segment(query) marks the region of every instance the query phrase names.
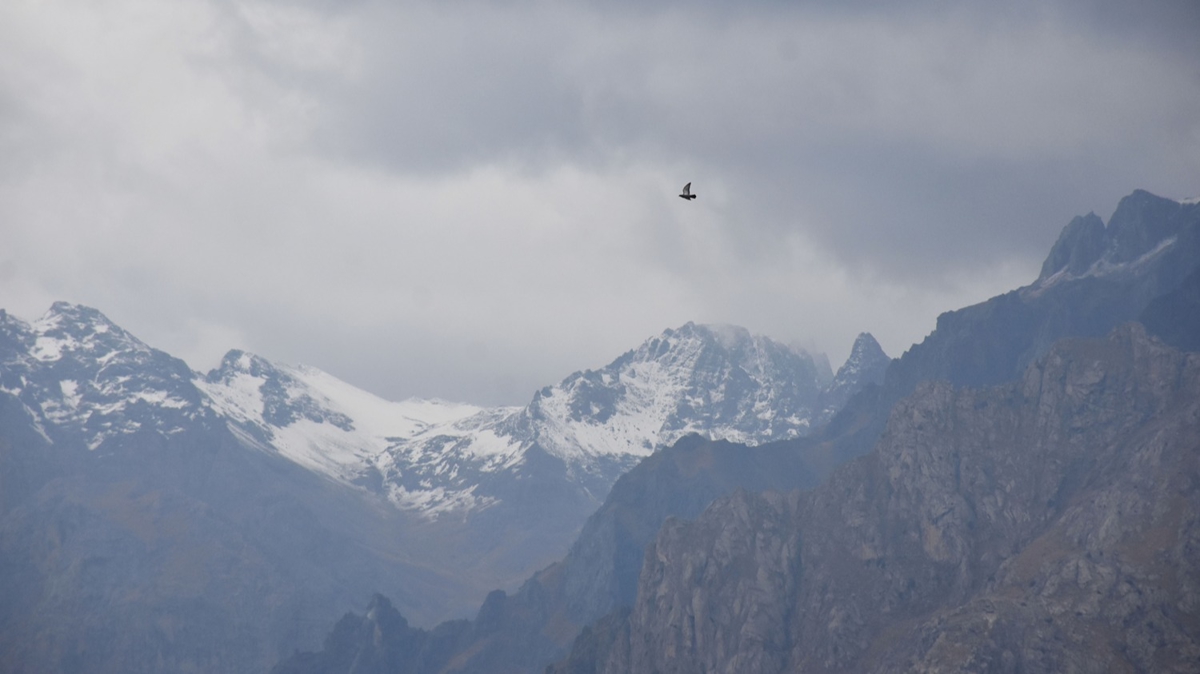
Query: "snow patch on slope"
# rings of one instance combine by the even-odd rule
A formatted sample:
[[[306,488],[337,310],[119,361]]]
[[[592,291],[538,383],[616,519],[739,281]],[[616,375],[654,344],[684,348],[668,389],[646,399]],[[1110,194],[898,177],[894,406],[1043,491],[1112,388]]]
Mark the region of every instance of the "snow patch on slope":
[[[250,353],[230,352],[219,369],[195,382],[217,411],[234,422],[244,436],[256,438],[256,446],[265,446],[294,462],[337,481],[366,488],[376,480],[378,490],[398,507],[415,510],[430,517],[458,508],[476,509],[487,506],[490,500],[475,495],[475,484],[452,488],[428,478],[415,483],[407,479],[415,466],[435,464],[450,444],[466,445],[478,456],[506,455],[519,460],[512,443],[481,426],[517,412],[519,408],[486,409],[474,405],[415,399],[397,402],[385,400],[313,367],[276,365]],[[451,476],[452,471],[442,467],[436,474]]]
[[[1064,268],[1045,278],[1020,290],[1022,295],[1028,297],[1035,297],[1039,296],[1051,287],[1067,282],[1090,277],[1102,277],[1131,272],[1150,265],[1154,260],[1174,245],[1179,237],[1171,236],[1160,241],[1155,247],[1133,260],[1126,262],[1113,262],[1107,257],[1103,257],[1095,262],[1084,272],[1080,274],[1071,274],[1068,269]]]

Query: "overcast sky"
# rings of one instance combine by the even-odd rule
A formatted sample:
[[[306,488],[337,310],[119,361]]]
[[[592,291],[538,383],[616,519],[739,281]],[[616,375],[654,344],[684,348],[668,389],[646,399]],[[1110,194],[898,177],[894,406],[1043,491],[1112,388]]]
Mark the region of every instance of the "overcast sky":
[[[486,404],[525,404],[536,389],[579,369],[599,367],[655,333],[688,322],[728,323],[828,354],[836,369],[857,333],[870,330],[894,357],[932,330],[937,314],[1030,283],[1060,230],[1073,216],[1094,211],[1106,220],[1120,199],[1137,187],[1176,199],[1200,195],[1200,10],[1199,2],[562,2],[241,2],[237,0],[6,0],[0,4],[0,307],[31,321],[60,299],[92,305],[146,341],[206,372],[231,347],[283,362],[311,364],[387,398],[435,397]],[[690,180],[699,199],[688,203],[675,195]]]

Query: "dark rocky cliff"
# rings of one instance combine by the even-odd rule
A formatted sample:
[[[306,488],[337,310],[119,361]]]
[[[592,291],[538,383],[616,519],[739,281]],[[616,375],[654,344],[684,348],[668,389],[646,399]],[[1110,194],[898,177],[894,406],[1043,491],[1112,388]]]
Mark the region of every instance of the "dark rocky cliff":
[[[595,654],[556,666],[557,672],[833,672],[1200,671],[1200,355],[1181,353],[1148,336],[1139,325],[1127,325],[1102,341],[1069,340],[1058,345],[1013,383],[981,390],[957,390],[946,384],[927,384],[896,406],[874,452],[839,469],[818,489],[788,495],[739,493],[718,501],[695,521],[669,520],[646,555],[635,606],[627,618],[578,640],[575,651]]]
[[[1059,340],[1066,337],[1102,337],[1120,323],[1136,320],[1152,301],[1177,289],[1200,264],[1200,204],[1182,204],[1138,189],[1122,199],[1105,227],[1094,214],[1072,221],[1063,231],[1044,264],[1038,281],[985,302],[939,315],[936,330],[894,362],[886,374],[885,387],[890,398],[903,397],[922,381],[943,380],[962,386],[987,386],[1012,379]]]

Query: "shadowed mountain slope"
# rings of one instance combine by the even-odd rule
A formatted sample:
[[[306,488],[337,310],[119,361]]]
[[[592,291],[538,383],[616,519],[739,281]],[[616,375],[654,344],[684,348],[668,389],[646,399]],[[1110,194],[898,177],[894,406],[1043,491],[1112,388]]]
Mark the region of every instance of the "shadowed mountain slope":
[[[926,384],[896,406],[875,451],[839,469],[818,489],[788,495],[739,493],[716,502],[696,521],[669,520],[647,551],[633,610],[589,631],[555,672],[887,672],[1116,671],[1195,672],[1200,658],[1200,414],[1200,356],[1174,351],[1131,323],[1103,341],[1067,340],[1054,348],[1014,383],[980,390],[955,389],[945,384]]]

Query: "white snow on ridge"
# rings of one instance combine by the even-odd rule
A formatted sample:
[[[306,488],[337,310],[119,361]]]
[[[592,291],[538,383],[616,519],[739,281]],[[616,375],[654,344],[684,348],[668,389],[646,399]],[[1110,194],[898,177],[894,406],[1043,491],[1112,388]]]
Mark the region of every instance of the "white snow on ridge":
[[[475,511],[498,503],[513,479],[542,478],[560,470],[558,462],[526,461],[535,445],[565,463],[565,480],[587,479],[590,485],[617,478],[615,472],[692,431],[753,445],[779,430],[772,424],[777,417],[796,427],[807,421],[773,408],[777,390],[761,384],[776,374],[772,356],[747,330],[730,326],[685,326],[652,338],[600,370],[579,372],[537,395],[529,406],[492,408],[434,400],[388,401],[313,367],[277,365],[252,354],[233,350],[209,376],[191,372],[181,363],[154,351],[88,307],[57,303],[39,322],[15,326],[30,346],[16,372],[51,372],[53,387],[8,385],[37,420],[85,433],[84,442],[94,449],[112,435],[149,430],[169,434],[182,431],[198,415],[215,414],[248,446],[276,454],[330,479],[380,494],[397,507],[433,518],[446,513]],[[729,372],[756,383],[729,388]],[[750,393],[752,400],[729,400]],[[724,404],[724,417],[712,411]]]
[[[439,400],[410,399],[399,402],[389,401],[347,383],[321,370],[308,366],[279,368],[310,387],[309,393],[318,392],[321,397],[317,399],[334,411],[343,413],[353,419],[354,425],[367,435],[381,437],[411,437],[432,425],[448,423],[474,416],[484,409],[474,405],[451,403]]]
[[[350,481],[369,464],[371,459],[383,449],[381,439],[366,437],[354,432],[347,432],[332,424],[315,422],[308,419],[300,419],[285,427],[272,429],[274,445],[279,452],[291,460],[309,469],[343,481]]]
[[[262,390],[267,378],[252,375],[247,372],[238,372],[219,382],[209,382],[198,376],[193,383],[209,398],[212,407],[219,413],[240,423],[255,427],[270,436],[272,447],[282,455],[307,468],[340,480],[350,480],[356,472],[365,466],[364,458],[381,451],[386,445],[386,441],[355,430],[348,431],[336,425],[304,418],[298,419],[283,427],[275,426],[265,421],[266,406]],[[249,357],[243,357],[242,367],[249,368]],[[315,390],[288,392],[313,394]],[[280,371],[295,372],[290,368],[279,367]],[[309,374],[313,378],[320,378],[319,374]]]
[[[349,484],[373,469],[381,474],[400,475],[417,463],[431,464],[438,460],[427,452],[435,438],[445,437],[453,444],[466,444],[483,458],[495,455],[519,459],[513,443],[482,426],[494,425],[522,408],[489,409],[437,400],[410,399],[398,402],[389,401],[354,386],[314,367],[271,365],[285,386],[289,403],[306,399],[316,405],[322,414],[349,419],[350,423],[299,417],[280,427],[269,422],[262,388],[268,377],[248,374],[251,363],[249,355],[237,363],[244,371],[228,374],[218,383],[199,378],[194,381],[217,412],[267,435],[272,448],[286,458],[327,477]],[[390,482],[385,489],[390,500],[399,507],[418,510],[428,516],[459,507],[484,507],[489,501],[472,495],[473,488],[456,491],[432,484],[415,491]]]
[[[626,393],[616,404],[614,412],[605,422],[597,424],[589,416],[577,422],[571,418],[570,402],[572,392],[562,387],[553,388],[549,396],[541,397],[539,403],[546,419],[540,438],[545,448],[563,458],[583,459],[589,457],[631,455],[641,457],[650,455],[657,446],[664,425],[686,389],[686,382],[679,380],[679,371],[666,368],[657,361],[631,363],[627,375],[620,378]]]
[[[44,315],[27,326],[35,339],[34,346],[29,355],[40,362],[52,362],[61,359],[65,354],[80,351],[94,353],[102,348],[102,343],[117,347],[105,354],[109,358],[121,353],[147,351],[148,347],[126,333],[122,333],[119,329],[103,343],[101,337],[113,331],[113,326],[107,323],[107,319],[95,312],[91,315],[78,315],[82,311],[93,311],[81,306],[58,302]],[[66,332],[73,327],[83,332],[82,340]],[[69,318],[78,323],[65,325]]]
[[[348,485],[372,473],[383,477],[383,493],[398,507],[435,517],[448,511],[485,509],[496,499],[478,492],[478,484],[464,475],[509,470],[521,464],[532,442],[571,465],[587,465],[597,458],[645,457],[661,445],[699,428],[677,428],[664,437],[664,428],[688,389],[688,377],[700,353],[699,343],[689,343],[674,351],[670,364],[653,358],[626,363],[618,372],[593,373],[568,379],[535,400],[531,408],[513,407],[490,408],[432,400],[387,401],[315,368],[269,365],[277,374],[250,375],[252,360],[242,359],[217,382],[195,380],[215,410],[268,437],[270,445],[285,458]],[[320,409],[280,427],[266,421],[268,404],[261,391],[269,375],[283,383],[288,402],[304,401]],[[610,413],[598,422],[596,403],[582,415],[571,413],[576,388],[597,384],[621,386]]]
[[[1096,261],[1083,274],[1071,274],[1066,267],[1045,278],[1019,290],[1023,296],[1036,297],[1047,289],[1060,283],[1088,277],[1102,277],[1137,269],[1144,266],[1175,244],[1178,236],[1172,236],[1162,240],[1152,249],[1144,253],[1137,258],[1127,262],[1114,263],[1106,256]]]
[[[51,337],[44,335],[39,335],[30,354],[36,359],[40,361],[46,362],[59,360],[62,356],[64,350],[69,350],[77,344],[71,338],[63,339]]]
[[[540,409],[539,443],[548,451],[570,462],[588,463],[594,457],[644,457],[690,433],[700,433],[716,439],[755,444],[772,435],[771,423],[778,415],[775,398],[767,383],[773,372],[765,344],[742,327],[730,326],[688,326],[648,340],[624,361],[600,372],[587,372],[567,380],[533,403]],[[726,373],[713,367],[710,339],[715,341],[728,357],[739,362],[726,361],[724,367],[741,368],[748,376],[764,385],[744,413],[766,423],[740,426],[736,418],[716,423],[706,412],[726,402],[726,395],[743,395],[727,389]],[[792,428],[778,437],[790,437],[808,428],[809,420],[790,415],[781,419]],[[578,409],[581,399],[587,401],[590,389],[599,389],[601,382],[607,391],[599,396],[609,402],[589,402],[590,409]],[[717,379],[701,382],[694,377],[700,376]]]
[[[264,406],[260,390],[263,380],[245,373],[238,373],[228,381],[215,384],[197,376],[192,382],[208,399],[211,405],[218,413],[239,421],[263,424]]]

